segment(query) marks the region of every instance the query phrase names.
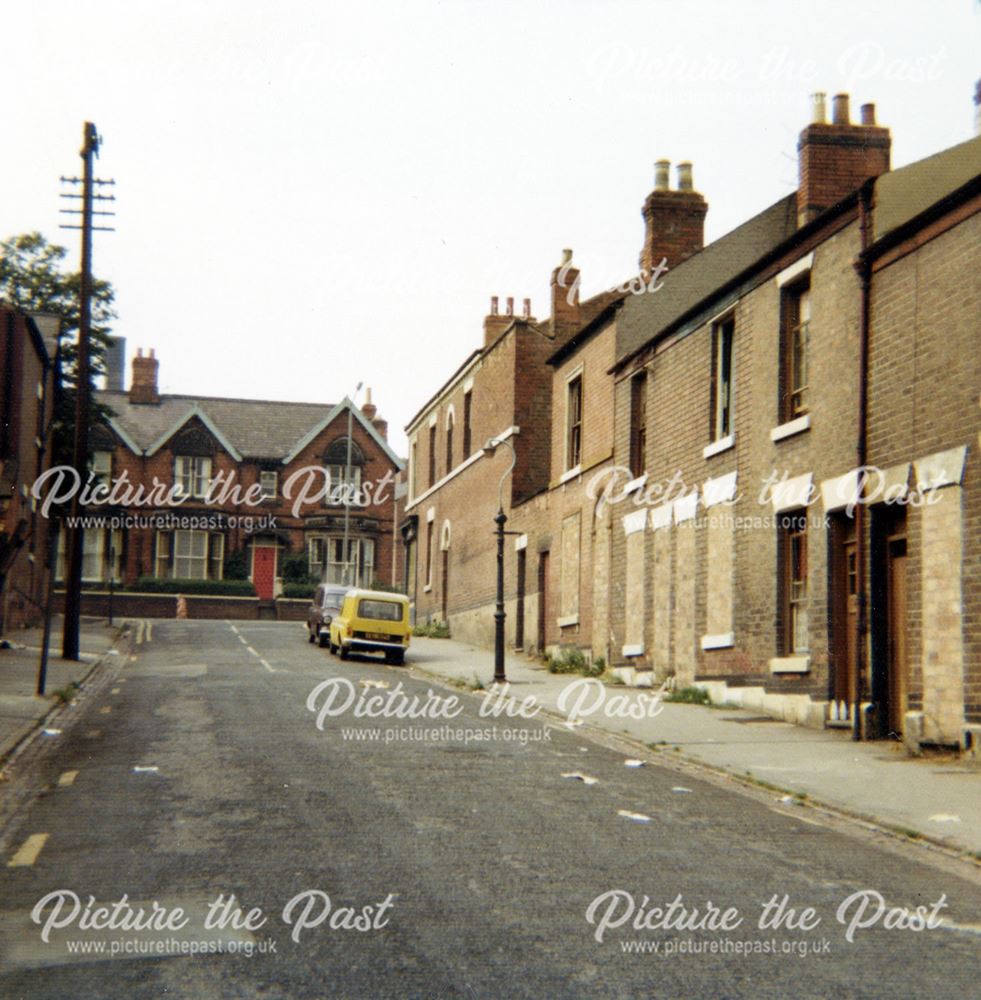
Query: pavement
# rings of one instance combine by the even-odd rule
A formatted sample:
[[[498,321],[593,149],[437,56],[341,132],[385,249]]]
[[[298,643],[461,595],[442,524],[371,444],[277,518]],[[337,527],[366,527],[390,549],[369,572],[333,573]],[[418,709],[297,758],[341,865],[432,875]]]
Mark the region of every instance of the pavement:
[[[542,708],[568,718],[578,706],[583,725],[639,741],[656,751],[782,791],[789,797],[789,804],[823,806],[911,837],[921,837],[981,860],[981,769],[953,753],[911,758],[901,743],[884,741],[854,742],[847,732],[805,728],[743,710],[654,701],[654,692],[590,682],[575,674],[555,675],[537,661],[519,654],[506,656],[505,666],[513,708],[531,695]],[[406,664],[459,685],[492,687],[494,652],[452,640],[413,638]]]
[[[107,620],[83,618],[80,627],[80,660],[74,661],[60,657],[63,621],[62,616],[55,616],[52,623],[44,696],[38,696],[37,689],[43,630],[36,628],[11,631],[0,639],[0,764],[26,738],[42,725],[49,714],[66,702],[57,692],[70,696],[73,686],[81,683],[94,667],[113,650],[121,631],[121,625],[110,627]]]

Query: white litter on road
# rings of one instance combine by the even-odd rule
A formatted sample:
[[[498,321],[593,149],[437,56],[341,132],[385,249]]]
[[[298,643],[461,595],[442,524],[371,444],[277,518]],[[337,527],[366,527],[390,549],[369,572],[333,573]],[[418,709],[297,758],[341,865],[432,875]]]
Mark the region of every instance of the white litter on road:
[[[651,822],[651,817],[646,815],[625,810],[618,810],[618,815],[636,822],[642,822],[644,823]]]
[[[680,793],[691,793],[692,789],[682,786],[674,786],[672,789],[673,792]]]
[[[45,728],[43,731],[44,735],[53,736],[60,735],[62,731],[61,729],[49,728]]]
[[[567,728],[572,728],[583,725],[583,720],[579,719],[575,719],[571,720],[567,720],[564,724]]]
[[[934,814],[929,817],[929,821],[934,822],[939,822],[943,823],[947,822],[952,823],[960,823],[961,821],[960,817],[952,814]]]
[[[644,761],[637,759],[628,759],[624,761],[624,766],[632,768],[636,768],[644,766]]]
[[[154,773],[159,771],[158,766],[134,766],[132,770],[136,773]]]
[[[564,778],[579,780],[588,785],[597,784],[599,779],[584,774],[580,772],[568,772],[561,775]]]
[[[390,687],[389,682],[374,680],[360,680],[360,686],[367,688],[375,688],[386,689]]]

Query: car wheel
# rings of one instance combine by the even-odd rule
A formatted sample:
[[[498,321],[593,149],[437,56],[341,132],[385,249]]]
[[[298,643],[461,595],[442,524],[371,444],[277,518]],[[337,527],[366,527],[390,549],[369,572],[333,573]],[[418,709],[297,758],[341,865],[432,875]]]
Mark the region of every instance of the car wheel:
[[[329,645],[329,640],[328,636],[324,635],[320,635],[319,640],[319,645],[321,648],[325,648]]]
[[[404,651],[399,651],[394,654],[394,661],[395,665],[402,666],[405,662],[405,655]]]
[[[309,624],[308,626],[308,640],[311,644],[314,643],[315,639],[313,632],[309,629]]]
[[[348,647],[341,645],[339,649],[339,655],[342,660],[347,660],[349,657],[349,651]]]

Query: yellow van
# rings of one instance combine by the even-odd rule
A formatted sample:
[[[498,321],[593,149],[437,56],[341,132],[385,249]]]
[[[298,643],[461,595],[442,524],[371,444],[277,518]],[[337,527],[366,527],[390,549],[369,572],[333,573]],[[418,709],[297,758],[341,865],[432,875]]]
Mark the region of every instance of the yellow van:
[[[332,653],[339,653],[342,660],[347,658],[351,652],[379,652],[384,654],[386,663],[402,665],[410,640],[409,599],[401,594],[357,589],[351,589],[345,596],[339,613],[331,619],[329,647]]]

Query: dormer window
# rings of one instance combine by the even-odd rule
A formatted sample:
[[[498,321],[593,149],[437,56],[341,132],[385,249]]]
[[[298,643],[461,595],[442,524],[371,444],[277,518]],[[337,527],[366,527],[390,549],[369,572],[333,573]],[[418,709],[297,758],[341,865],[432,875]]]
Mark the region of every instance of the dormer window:
[[[342,506],[349,505],[358,506],[362,504],[361,494],[362,470],[365,463],[365,457],[360,447],[353,441],[349,442],[347,436],[333,440],[324,454],[324,466],[329,477],[329,490],[324,502],[328,506]]]
[[[174,482],[182,495],[197,498],[202,498],[206,497],[210,488],[212,472],[212,459],[208,457],[178,455],[175,460]]]
[[[276,470],[261,470],[259,474],[260,497],[264,499],[275,499],[278,492],[278,474]]]

